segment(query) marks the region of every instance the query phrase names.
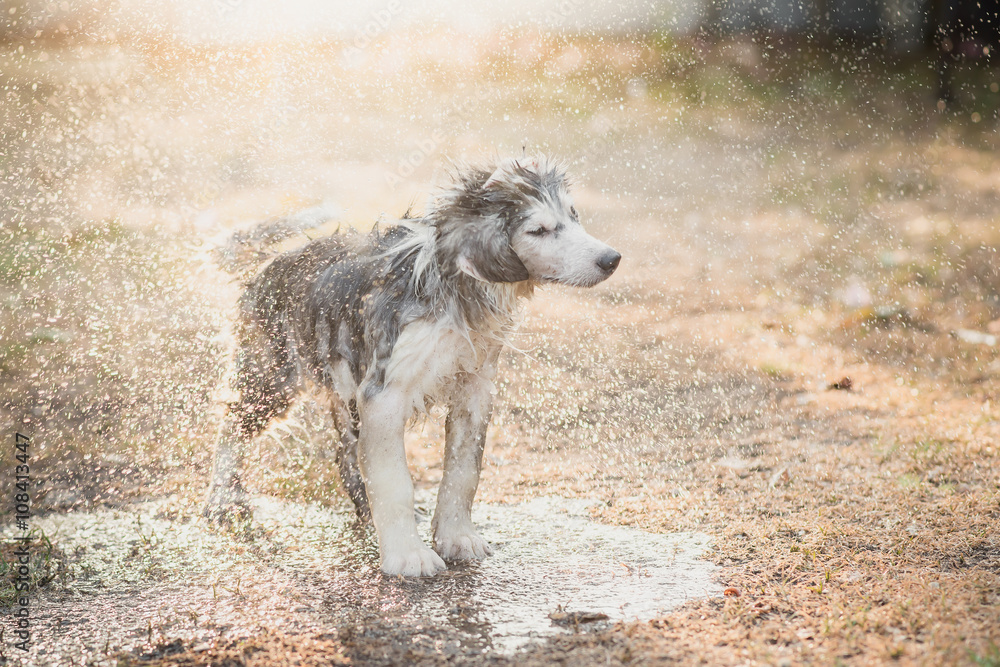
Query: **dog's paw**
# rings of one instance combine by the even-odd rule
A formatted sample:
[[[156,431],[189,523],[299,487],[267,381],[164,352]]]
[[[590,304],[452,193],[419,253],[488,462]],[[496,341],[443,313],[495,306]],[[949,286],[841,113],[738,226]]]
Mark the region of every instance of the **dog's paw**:
[[[245,493],[235,490],[229,490],[221,491],[217,489],[213,489],[203,505],[201,511],[202,516],[208,519],[212,524],[223,527],[234,527],[248,524],[252,519],[252,510],[249,504],[249,500]]]
[[[418,546],[403,550],[396,550],[383,555],[381,561],[381,571],[387,575],[394,576],[400,575],[406,577],[431,576],[447,568],[444,562],[436,553],[421,542]]]
[[[471,526],[463,530],[450,530],[440,529],[435,536],[435,550],[444,560],[458,560],[481,559],[492,554],[492,548]]]

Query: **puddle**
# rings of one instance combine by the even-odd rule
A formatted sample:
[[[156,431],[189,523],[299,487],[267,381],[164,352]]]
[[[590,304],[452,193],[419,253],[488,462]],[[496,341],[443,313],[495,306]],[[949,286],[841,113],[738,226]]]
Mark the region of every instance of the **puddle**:
[[[478,505],[474,517],[484,536],[494,545],[495,554],[484,561],[451,566],[448,572],[430,579],[407,580],[384,578],[377,569],[377,549],[369,532],[357,528],[348,511],[261,498],[256,503],[255,518],[265,534],[249,542],[211,533],[201,522],[164,519],[166,500],[143,503],[130,511],[108,510],[52,516],[36,521],[73,560],[74,581],[38,592],[32,601],[33,648],[27,656],[7,645],[8,664],[82,663],[170,639],[211,643],[217,638],[256,635],[262,627],[290,632],[318,632],[350,627],[356,632],[391,632],[413,638],[430,636],[446,650],[511,652],[532,641],[565,631],[548,618],[561,607],[568,612],[604,613],[610,620],[649,619],[688,600],[721,592],[712,578],[716,566],[699,558],[710,542],[704,534],[653,535],[636,529],[598,524],[587,517],[588,501],[544,498],[518,505]],[[432,498],[424,496],[418,504],[424,517],[420,528],[428,530]],[[6,636],[12,636],[8,618]]]

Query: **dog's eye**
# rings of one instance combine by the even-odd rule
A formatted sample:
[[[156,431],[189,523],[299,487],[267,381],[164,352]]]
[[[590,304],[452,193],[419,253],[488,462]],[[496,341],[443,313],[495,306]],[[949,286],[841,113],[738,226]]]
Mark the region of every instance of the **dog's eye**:
[[[570,206],[570,212],[572,216],[574,219],[578,219],[578,214],[574,206]]]
[[[536,236],[540,237],[545,235],[549,231],[544,228],[539,228],[526,231],[528,235]]]

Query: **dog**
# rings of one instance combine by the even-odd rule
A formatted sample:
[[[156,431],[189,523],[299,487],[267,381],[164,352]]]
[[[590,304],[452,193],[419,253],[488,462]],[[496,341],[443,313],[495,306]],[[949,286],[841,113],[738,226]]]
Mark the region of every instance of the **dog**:
[[[499,355],[519,321],[519,306],[537,287],[551,282],[588,288],[608,278],[617,269],[622,255],[584,231],[570,195],[566,172],[556,161],[541,156],[457,169],[453,183],[432,200],[422,218],[407,215],[383,231],[376,225],[371,234],[335,233],[274,257],[247,282],[239,303],[233,388],[240,398],[229,404],[217,442],[211,482],[203,513],[216,522],[251,517],[240,473],[247,444],[274,420],[284,416],[304,388],[315,388],[327,399],[340,437],[336,458],[344,488],[362,520],[371,519],[377,535],[381,569],[386,575],[429,576],[445,569],[447,561],[485,558],[492,550],[473,525],[470,512],[479,481]],[[447,405],[444,469],[432,522],[433,551],[419,537],[414,512],[414,493],[402,441],[408,418],[434,404]],[[278,220],[272,227],[280,239],[294,226]]]

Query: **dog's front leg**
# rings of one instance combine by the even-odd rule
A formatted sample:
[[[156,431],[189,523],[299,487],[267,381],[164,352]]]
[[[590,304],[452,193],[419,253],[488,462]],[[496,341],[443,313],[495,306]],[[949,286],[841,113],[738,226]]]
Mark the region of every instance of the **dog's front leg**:
[[[491,547],[476,531],[471,518],[472,503],[479,483],[487,429],[492,407],[492,382],[475,375],[466,375],[456,391],[446,423],[446,441],[444,470],[433,522],[435,549],[444,559],[455,560],[482,558],[492,553]]]
[[[358,404],[361,421],[359,444],[360,466],[378,539],[382,572],[390,575],[419,576],[432,575],[447,568],[442,559],[422,541],[417,532],[414,510],[413,485],[406,462],[403,437],[406,418],[411,407],[402,392],[386,387],[371,397],[363,396]]]

